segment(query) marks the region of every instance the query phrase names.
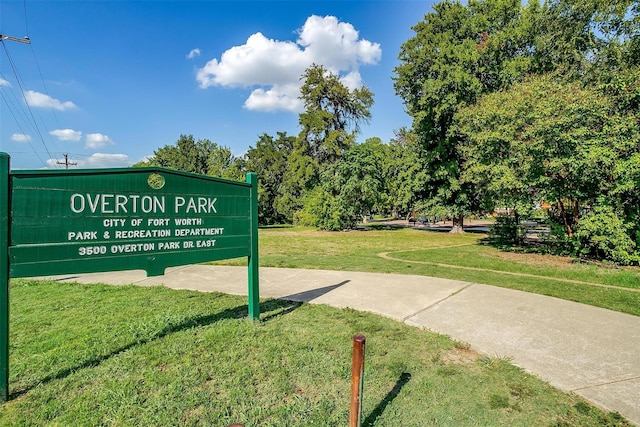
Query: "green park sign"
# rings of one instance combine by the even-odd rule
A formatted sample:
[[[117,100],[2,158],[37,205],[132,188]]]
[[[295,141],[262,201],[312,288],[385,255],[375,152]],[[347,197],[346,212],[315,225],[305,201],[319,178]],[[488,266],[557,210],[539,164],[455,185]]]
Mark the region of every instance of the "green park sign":
[[[8,154],[0,153],[0,174],[2,178],[0,192],[0,277],[3,282],[0,291],[0,400],[8,400],[9,299],[8,278],[141,269],[149,276],[162,275],[167,267],[248,256],[249,318],[259,319],[257,192],[257,175],[251,172],[244,183],[160,168],[98,169],[94,170],[22,170],[10,171]]]

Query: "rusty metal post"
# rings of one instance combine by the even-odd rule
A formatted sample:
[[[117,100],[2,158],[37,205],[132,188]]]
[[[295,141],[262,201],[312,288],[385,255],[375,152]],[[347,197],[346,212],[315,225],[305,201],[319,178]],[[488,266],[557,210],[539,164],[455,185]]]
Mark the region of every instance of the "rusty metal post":
[[[364,362],[365,344],[366,340],[365,336],[359,334],[354,336],[353,341],[352,373],[351,384],[351,401],[350,410],[349,427],[360,427],[361,423],[362,402],[364,375]]]

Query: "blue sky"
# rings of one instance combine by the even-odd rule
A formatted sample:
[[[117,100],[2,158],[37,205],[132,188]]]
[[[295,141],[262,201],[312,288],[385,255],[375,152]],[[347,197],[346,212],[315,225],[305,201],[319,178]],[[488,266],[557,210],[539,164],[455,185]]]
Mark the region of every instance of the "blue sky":
[[[244,153],[264,132],[275,136],[278,131],[298,135],[298,76],[311,62],[319,63],[341,75],[348,86],[364,84],[375,93],[371,124],[363,126],[359,141],[376,136],[386,142],[393,137],[393,131],[411,122],[393,88],[393,74],[401,44],[414,34],[411,28],[433,7],[430,1],[193,1],[0,1],[0,33],[16,37],[30,36],[31,45],[5,40],[0,46],[0,151],[10,153],[12,169],[57,167],[65,152],[78,167],[122,167],[140,161],[161,146],[175,143],[182,133],[230,147],[236,156]]]

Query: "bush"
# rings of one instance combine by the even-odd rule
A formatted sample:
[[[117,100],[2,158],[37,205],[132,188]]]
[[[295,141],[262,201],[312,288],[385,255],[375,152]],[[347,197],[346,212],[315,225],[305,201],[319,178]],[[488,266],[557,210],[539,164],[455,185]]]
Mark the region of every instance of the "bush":
[[[325,230],[334,231],[352,228],[355,224],[354,216],[350,213],[341,201],[336,197],[327,192],[320,187],[317,187],[303,198],[303,208],[294,214],[294,223],[299,225],[312,226]]]
[[[577,256],[609,260],[621,265],[638,264],[640,260],[640,255],[636,250],[636,245],[629,235],[629,228],[610,206],[597,206],[581,219],[574,237],[574,242]]]
[[[489,238],[494,245],[505,246],[520,245],[523,243],[524,231],[513,216],[506,215],[496,217],[495,223],[491,228],[489,234]]]
[[[549,228],[549,234],[544,240],[546,250],[551,254],[562,256],[576,256],[575,241],[570,238],[564,225],[554,220],[551,216],[547,221]]]

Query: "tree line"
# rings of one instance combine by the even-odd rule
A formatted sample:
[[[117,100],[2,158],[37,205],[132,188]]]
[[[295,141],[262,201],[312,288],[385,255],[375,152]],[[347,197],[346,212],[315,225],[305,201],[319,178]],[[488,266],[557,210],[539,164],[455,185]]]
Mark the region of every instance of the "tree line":
[[[335,76],[317,64],[305,71],[300,95],[305,107],[299,118],[300,133],[295,136],[280,132],[275,136],[263,134],[242,158],[233,157],[229,149],[205,140],[194,141],[193,136],[181,136],[176,145],[158,149],[147,163],[238,179],[250,170],[259,173],[260,221],[264,224],[292,222],[333,230],[348,228],[370,214],[402,215],[415,210],[425,215],[454,217],[454,230],[463,227],[463,217],[505,208],[511,215],[502,221],[500,239],[510,244],[522,243],[521,220],[530,218],[541,205],[547,206],[545,217],[552,231],[546,243],[554,251],[630,264],[640,262],[640,6],[638,0],[532,0],[525,5],[519,0],[470,0],[465,3],[447,0],[437,4],[412,28],[415,34],[402,45],[392,80],[412,120],[411,128],[397,130],[395,139],[384,142],[377,138],[357,142],[359,125],[368,122],[374,94],[365,86],[351,91]]]

